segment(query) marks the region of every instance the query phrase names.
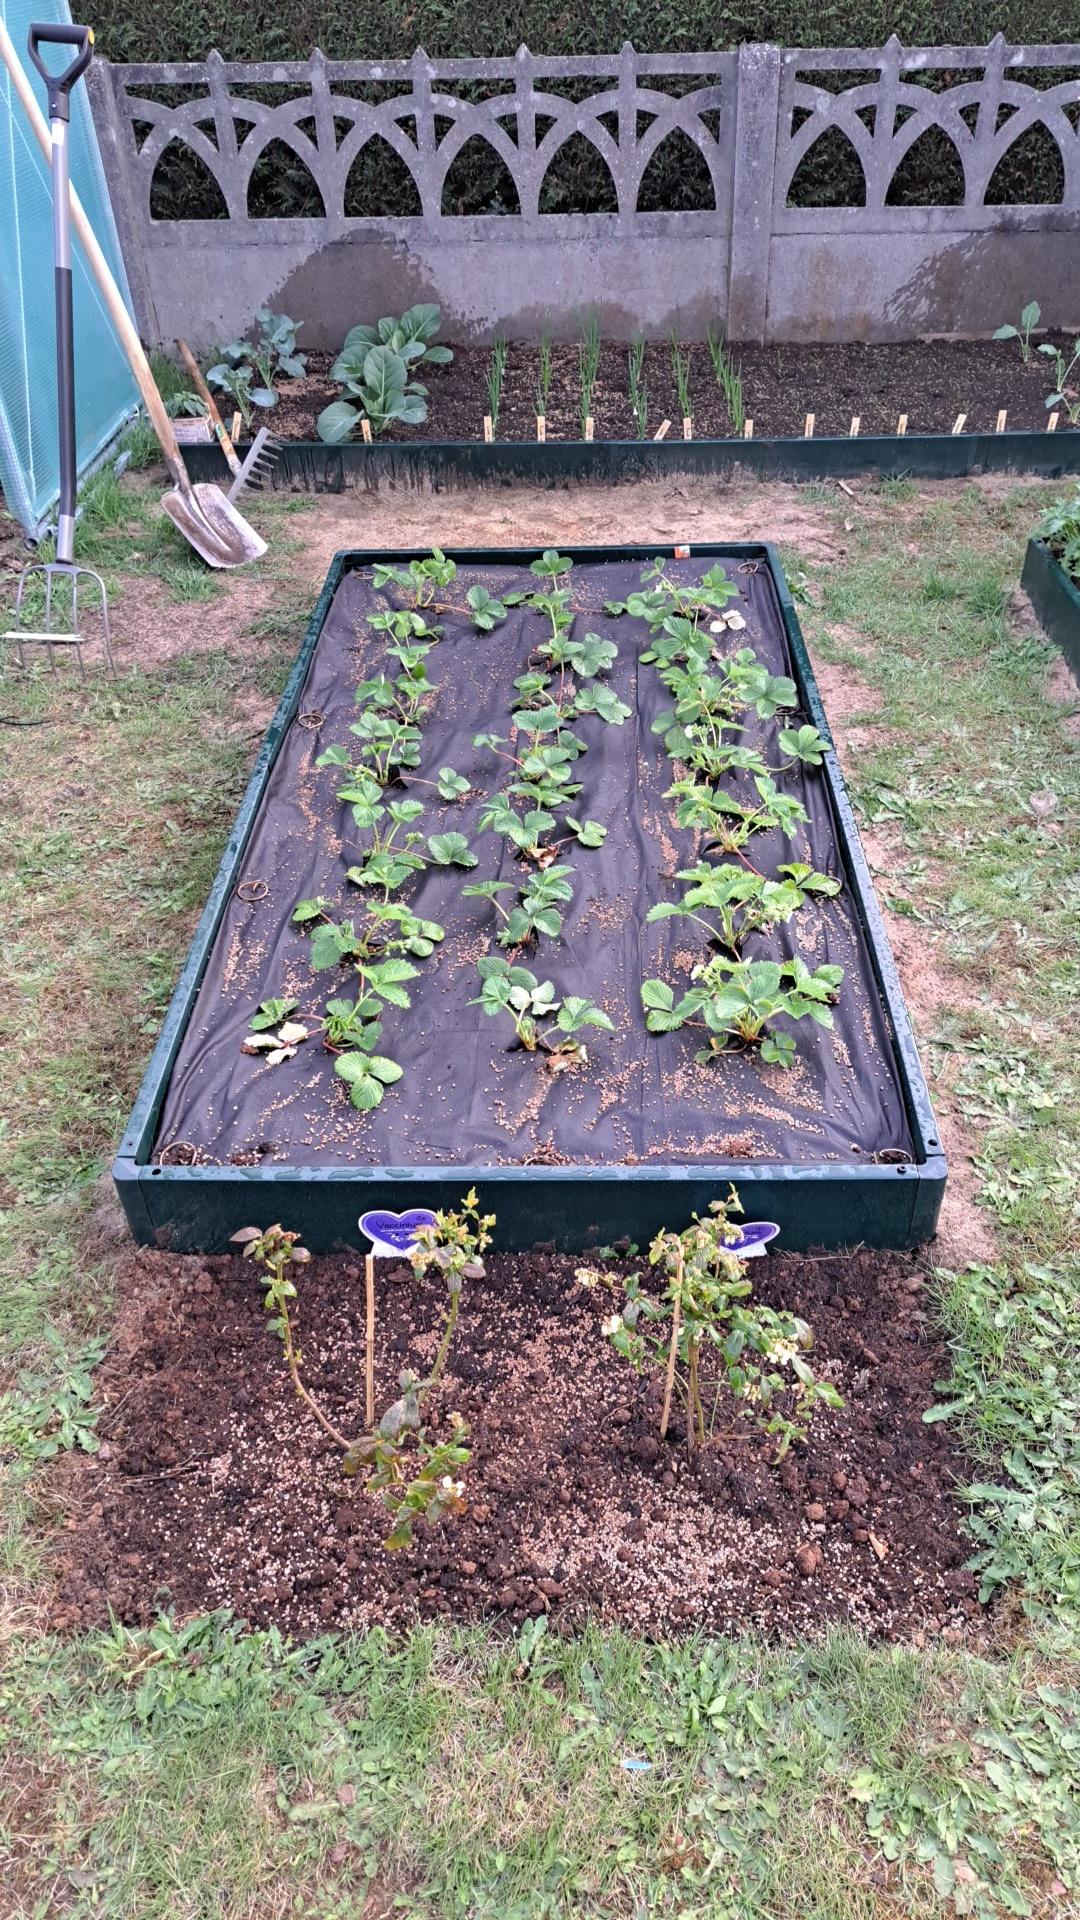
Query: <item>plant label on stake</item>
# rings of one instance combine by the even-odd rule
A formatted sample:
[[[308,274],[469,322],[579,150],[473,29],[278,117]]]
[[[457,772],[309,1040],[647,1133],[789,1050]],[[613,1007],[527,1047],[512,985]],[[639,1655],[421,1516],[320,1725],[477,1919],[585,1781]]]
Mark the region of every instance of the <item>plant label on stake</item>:
[[[420,1229],[436,1225],[436,1216],[432,1210],[414,1207],[398,1215],[382,1208],[370,1210],[361,1215],[358,1222],[360,1230],[371,1242],[371,1249],[365,1257],[366,1327],[365,1374],[365,1415],[369,1432],[374,1425],[374,1349],[375,1315],[374,1264],[376,1258],[397,1259],[407,1258],[411,1252]]]
[[[764,1255],[767,1244],[779,1235],[780,1229],[776,1223],[767,1222],[747,1223],[739,1229],[737,1240],[727,1240],[725,1250],[742,1259]]]

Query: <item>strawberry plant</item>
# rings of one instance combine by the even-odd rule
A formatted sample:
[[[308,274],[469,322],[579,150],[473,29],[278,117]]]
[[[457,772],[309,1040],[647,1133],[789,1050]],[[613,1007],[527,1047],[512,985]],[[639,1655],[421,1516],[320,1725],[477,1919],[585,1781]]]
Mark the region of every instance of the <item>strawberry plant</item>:
[[[640,1372],[655,1367],[665,1380],[659,1434],[666,1437],[676,1383],[685,1397],[689,1445],[703,1447],[709,1436],[702,1385],[702,1352],[714,1352],[730,1392],[753,1408],[764,1431],[779,1438],[774,1464],[781,1463],[793,1441],[806,1435],[815,1406],[842,1407],[841,1397],[829,1382],[816,1378],[803,1355],[813,1345],[810,1327],[799,1317],[751,1304],[752,1288],[744,1263],[730,1249],[736,1235],[728,1216],[742,1208],[733,1188],[725,1202],[713,1201],[708,1219],[695,1215],[691,1226],[682,1233],[662,1232],[651,1244],[648,1261],[666,1275],[666,1285],[658,1299],[646,1292],[635,1274],[625,1284],[624,1308],[604,1321],[603,1328],[616,1350]],[[667,1332],[654,1337],[646,1329],[666,1323]]]
[[[703,862],[694,868],[681,870],[676,877],[691,883],[679,901],[654,904],[647,916],[649,923],[676,916],[694,919],[707,931],[709,938],[737,956],[748,934],[771,931],[776,925],[787,922],[809,899],[834,897],[839,891],[840,882],[801,863],[789,863],[779,868],[780,879],[772,880],[748,867],[726,863],[715,867]]]
[[[573,899],[573,889],[569,877],[572,869],[565,865],[554,865],[528,876],[520,891],[515,882],[494,880],[470,884],[462,889],[463,896],[490,900],[503,924],[496,936],[499,944],[506,947],[519,947],[541,934],[553,939],[560,934],[563,922],[562,907]],[[499,896],[507,893],[518,896],[513,905],[504,905]]]
[[[373,567],[372,581],[376,591],[381,591],[393,584],[412,597],[414,609],[433,604],[438,589],[446,587],[456,578],[457,566],[436,546],[428,556],[412,559],[404,569],[392,563],[378,563]]]
[[[517,1044],[527,1051],[544,1053],[575,1064],[585,1064],[588,1058],[586,1046],[576,1037],[587,1028],[615,1031],[610,1018],[589,999],[567,995],[561,1002],[551,981],[539,981],[536,975],[521,965],[511,965],[497,956],[486,956],[476,964],[482,983],[481,994],[469,1004],[479,1005],[488,1016],[507,1015],[513,1024]]]
[[[843,968],[822,964],[812,974],[799,957],[786,962],[734,960],[720,954],[695,967],[692,978],[697,982],[676,1002],[672,988],[659,979],[646,980],[640,989],[649,1032],[666,1033],[686,1027],[702,1029],[708,1041],[694,1056],[699,1063],[707,1063],[734,1047],[758,1047],[764,1062],[786,1067],[793,1065],[796,1052],[794,1036],[772,1024],[780,1015],[796,1021],[807,1016],[823,1027],[832,1026],[831,1006],[843,977]]]

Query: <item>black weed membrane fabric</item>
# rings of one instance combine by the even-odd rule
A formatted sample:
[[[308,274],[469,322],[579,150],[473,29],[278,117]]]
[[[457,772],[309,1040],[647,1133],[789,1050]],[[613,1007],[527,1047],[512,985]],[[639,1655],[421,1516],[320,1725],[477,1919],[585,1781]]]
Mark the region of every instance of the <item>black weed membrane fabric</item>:
[[[425,804],[424,833],[464,831],[479,859],[475,870],[428,868],[401,895],[416,912],[445,926],[446,940],[410,983],[411,1010],[387,1009],[380,1048],[405,1069],[374,1112],[356,1112],[318,1035],[276,1067],[241,1051],[251,1015],[265,997],[296,997],[299,1020],[320,1018],[327,998],[351,993],[349,973],[312,973],[307,936],[289,923],[299,900],[322,894],[335,919],[348,918],[360,903],[344,872],[362,850],[349,805],[336,799],[343,772],[314,762],[332,742],[351,748],[355,684],[384,667],[384,637],[365,622],[379,606],[407,604],[396,588],[376,594],[369,572],[345,575],[315,650],[298,712],[279,753],[175,1063],[161,1117],[154,1159],[249,1166],[621,1165],[727,1161],[855,1165],[914,1157],[888,1024],[851,894],[800,909],[788,926],[748,943],[747,955],[840,964],[845,973],[832,1031],[798,1021],[794,1067],[765,1066],[752,1051],[696,1065],[694,1033],[648,1034],[641,1007],[640,982],[655,975],[681,991],[709,951],[705,929],[684,919],[645,922],[652,904],[681,897],[677,872],[699,857],[699,836],[674,825],[673,767],[650,723],[671,702],[653,667],[639,661],[649,639],[644,622],[602,611],[640,585],[640,562],[580,563],[569,577],[577,637],[592,630],[619,646],[609,682],[633,716],[619,727],[582,715],[574,729],[589,745],[573,771],[583,785],[575,815],[607,826],[603,847],[591,852],[570,841],[561,854],[574,868],[575,894],[560,937],[516,957],[563,994],[590,996],[609,1014],[616,1032],[588,1031],[589,1066],[552,1074],[540,1056],[514,1048],[512,1026],[470,1004],[479,989],[476,962],[493,948],[498,922],[490,902],[461,896],[462,885],[488,878],[522,879],[524,873],[504,839],[477,829],[484,799],[501,788],[505,763],[472,739],[480,731],[510,736],[513,686],[549,627],[533,610],[518,608],[490,635],[456,612],[439,612],[443,636],[426,663],[438,690],[423,725],[422,779],[450,765],[472,784],[464,803],[442,804],[433,784],[408,783]],[[783,860],[802,859],[844,878],[831,802],[822,777],[796,768],[782,783],[803,801],[810,819],[795,842],[764,834],[753,839],[754,864],[772,875]],[[773,674],[793,671],[779,605],[768,571],[751,563],[734,573],[747,630],[723,634],[720,647],[750,645]],[[493,594],[538,586],[525,567],[463,568],[438,602],[464,608],[466,589],[480,582]],[[775,726],[752,719],[743,738],[776,761]],[[708,561],[669,561],[672,578],[699,579]]]

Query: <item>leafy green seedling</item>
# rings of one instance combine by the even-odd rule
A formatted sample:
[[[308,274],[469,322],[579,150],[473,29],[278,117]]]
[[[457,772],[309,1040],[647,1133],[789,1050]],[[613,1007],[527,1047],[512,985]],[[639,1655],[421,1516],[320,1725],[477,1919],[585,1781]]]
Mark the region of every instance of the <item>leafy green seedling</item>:
[[[447,766],[440,769],[437,776],[437,789],[441,798],[445,801],[450,802],[464,798],[471,790],[469,781],[451,767]]]
[[[471,611],[473,624],[480,631],[490,631],[507,617],[507,607],[504,601],[489,594],[483,586],[475,585],[468,589],[465,598]]]
[[[676,1002],[672,988],[658,978],[644,981],[641,991],[649,1031],[662,1034],[686,1027],[705,1030],[708,1043],[694,1055],[698,1063],[707,1063],[734,1047],[759,1047],[763,1061],[785,1067],[793,1065],[796,1053],[795,1037],[772,1024],[781,1015],[795,1021],[808,1017],[825,1028],[832,1025],[831,1007],[843,978],[843,968],[825,964],[811,972],[799,957],[786,962],[734,960],[717,955],[695,968],[693,977],[696,983]]]
[[[486,956],[476,966],[482,982],[481,994],[469,1004],[479,1005],[488,1016],[508,1015],[513,1025],[518,1045],[530,1052],[546,1053],[561,1064],[585,1064],[588,1058],[587,1049],[576,1036],[588,1027],[615,1031],[609,1016],[586,997],[567,996],[561,1002],[551,981],[540,981],[530,970],[518,965],[511,965],[497,956]]]
[[[992,336],[993,340],[1004,341],[1015,339],[1018,344],[1022,360],[1025,365],[1029,363],[1032,353],[1031,338],[1033,333],[1038,327],[1041,315],[1040,305],[1033,301],[1025,305],[1021,312],[1018,325],[1006,324],[997,329]]]

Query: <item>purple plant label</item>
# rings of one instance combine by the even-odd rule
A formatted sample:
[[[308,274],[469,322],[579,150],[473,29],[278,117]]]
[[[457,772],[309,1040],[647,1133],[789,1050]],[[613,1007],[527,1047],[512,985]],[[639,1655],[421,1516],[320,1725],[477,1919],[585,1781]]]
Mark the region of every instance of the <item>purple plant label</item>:
[[[398,1259],[411,1253],[420,1229],[435,1225],[436,1216],[430,1209],[414,1208],[398,1214],[382,1209],[370,1210],[359,1217],[360,1231],[370,1239],[373,1256]]]
[[[727,1250],[742,1259],[764,1255],[766,1248],[766,1244],[778,1236],[780,1230],[777,1224],[769,1222],[748,1223],[738,1230],[738,1239],[726,1243]]]

